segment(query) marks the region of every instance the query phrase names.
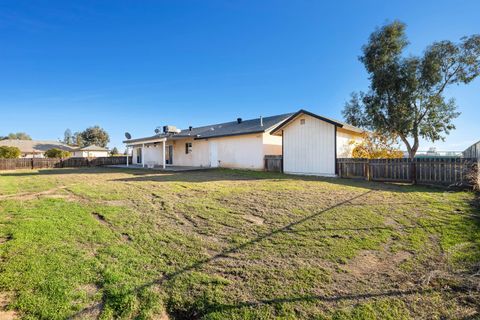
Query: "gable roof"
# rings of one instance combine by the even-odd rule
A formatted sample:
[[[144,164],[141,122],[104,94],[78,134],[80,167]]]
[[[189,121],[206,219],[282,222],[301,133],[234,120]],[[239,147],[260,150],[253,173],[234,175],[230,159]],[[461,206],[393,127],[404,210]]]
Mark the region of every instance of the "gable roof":
[[[106,148],[94,145],[90,145],[90,146],[83,147],[75,149],[75,151],[108,151],[108,149]]]
[[[160,134],[142,138],[126,140],[123,143],[129,143],[142,141],[155,140],[163,138],[171,138],[176,139],[192,137],[197,140],[202,139],[214,138],[258,133],[262,133],[288,118],[293,113],[289,113],[285,114],[277,115],[262,118],[263,126],[259,118],[244,120],[240,123],[236,121],[228,122],[217,124],[208,125],[200,127],[192,127],[192,129],[183,129],[178,133],[173,135],[167,134]]]
[[[8,139],[4,140],[0,140],[0,146],[6,146],[17,147],[23,153],[43,153],[50,149],[56,148],[67,151],[73,151],[73,148],[61,142],[56,141],[42,140],[25,140]]]
[[[300,109],[300,110],[293,114],[282,122],[269,133],[273,135],[278,134],[279,130],[280,131],[292,121],[302,114],[307,115],[326,122],[336,126],[337,127],[352,131],[359,133],[363,132],[363,130],[361,129],[333,119],[322,116],[316,114],[303,109]]]

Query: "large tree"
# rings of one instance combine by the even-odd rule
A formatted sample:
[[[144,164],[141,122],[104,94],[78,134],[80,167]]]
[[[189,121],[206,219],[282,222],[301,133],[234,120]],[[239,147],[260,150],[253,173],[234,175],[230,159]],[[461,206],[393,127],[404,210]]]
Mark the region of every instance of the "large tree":
[[[369,75],[370,85],[368,92],[353,93],[350,101],[346,103],[343,113],[345,119],[348,123],[387,135],[398,136],[406,146],[409,157],[413,159],[419,147],[420,138],[434,142],[444,139],[454,127],[453,120],[459,116],[454,99],[445,100],[444,90],[451,84],[468,84],[480,74],[480,35],[464,36],[458,44],[448,41],[435,42],[426,49],[422,56],[403,55],[408,43],[405,33],[405,24],[397,21],[379,28],[371,34],[368,42],[363,48],[363,54],[359,59],[364,65]]]
[[[80,133],[81,141],[81,145],[85,146],[94,145],[102,147],[106,147],[110,140],[108,134],[105,130],[98,126],[94,126],[88,128],[82,132]],[[77,139],[78,141],[78,136]]]

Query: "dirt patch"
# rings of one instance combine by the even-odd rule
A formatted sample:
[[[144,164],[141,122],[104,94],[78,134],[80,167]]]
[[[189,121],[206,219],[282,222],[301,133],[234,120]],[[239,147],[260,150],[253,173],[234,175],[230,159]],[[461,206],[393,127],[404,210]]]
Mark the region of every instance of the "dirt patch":
[[[72,202],[77,201],[77,197],[76,197],[71,194],[49,194],[44,196],[46,197],[44,198],[55,199],[62,199],[67,201],[71,201]]]
[[[97,285],[93,284],[86,284],[79,287],[79,290],[86,293],[87,297],[92,297],[99,291],[99,287]]]
[[[11,240],[12,240],[13,236],[12,238],[12,235],[7,235],[4,237],[0,237],[0,245],[5,243]]]
[[[10,303],[11,299],[10,295],[5,293],[0,293],[0,320],[6,320],[17,319],[18,317],[17,313],[15,311],[11,310],[7,310],[8,304]]]
[[[352,274],[356,276],[363,276],[373,272],[377,272],[381,263],[377,253],[373,251],[364,251],[356,256],[345,268],[348,271]]]
[[[58,191],[67,188],[67,186],[61,186],[59,187],[50,189],[45,191],[34,193],[23,193],[10,195],[6,195],[0,196],[0,200],[6,199],[7,200],[16,200],[25,201],[32,200],[38,198],[42,196],[46,196],[54,194]]]
[[[103,202],[103,203],[110,206],[126,206],[128,205],[128,201],[124,200],[107,200]]]
[[[344,269],[356,277],[364,277],[373,274],[390,273],[397,269],[398,265],[409,259],[413,255],[406,251],[400,251],[393,254],[378,251],[366,250],[359,253]]]
[[[254,215],[246,214],[247,215],[243,215],[243,217],[244,219],[257,225],[262,225],[264,223],[264,219],[260,217]]]
[[[92,212],[93,217],[100,223],[112,229],[114,229],[112,225],[109,221],[106,220],[105,216],[101,214],[96,212]]]
[[[127,233],[122,233],[121,236],[122,234],[122,239],[125,241],[129,242],[133,241],[132,237]]]

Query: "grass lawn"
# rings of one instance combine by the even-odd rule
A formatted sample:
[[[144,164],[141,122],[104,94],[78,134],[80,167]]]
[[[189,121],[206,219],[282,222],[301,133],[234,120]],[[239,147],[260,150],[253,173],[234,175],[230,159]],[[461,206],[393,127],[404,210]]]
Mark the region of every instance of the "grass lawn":
[[[480,316],[480,213],[474,192],[453,192],[432,188],[337,179],[322,179],[233,170],[220,170],[174,173],[103,168],[0,172],[0,309],[0,316],[30,319],[271,319],[474,319]]]

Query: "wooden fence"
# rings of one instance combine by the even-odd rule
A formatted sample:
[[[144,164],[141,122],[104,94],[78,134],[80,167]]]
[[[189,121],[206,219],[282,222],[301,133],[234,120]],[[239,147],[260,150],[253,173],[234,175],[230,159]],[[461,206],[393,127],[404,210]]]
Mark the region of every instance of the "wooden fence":
[[[64,159],[56,158],[28,158],[6,159],[0,159],[0,170],[32,169],[51,168],[83,167],[110,165],[126,165],[126,157],[122,156],[120,157],[110,157],[88,158],[68,158]],[[130,164],[133,158],[129,157],[129,162]]]
[[[463,151],[463,156],[467,158],[475,158],[480,159],[480,141],[478,141],[478,142],[470,146],[470,147]]]
[[[266,155],[264,158],[265,163],[264,167],[265,171],[276,172],[282,172],[283,164],[283,157],[280,155]]]
[[[419,184],[432,185],[440,185],[449,186],[453,185],[462,186],[474,186],[479,184],[479,159],[462,158],[435,157],[437,158],[417,158],[413,160],[407,159],[348,159],[350,158],[337,159],[337,165],[338,175],[343,178],[361,178],[373,181],[411,182],[415,181]]]

